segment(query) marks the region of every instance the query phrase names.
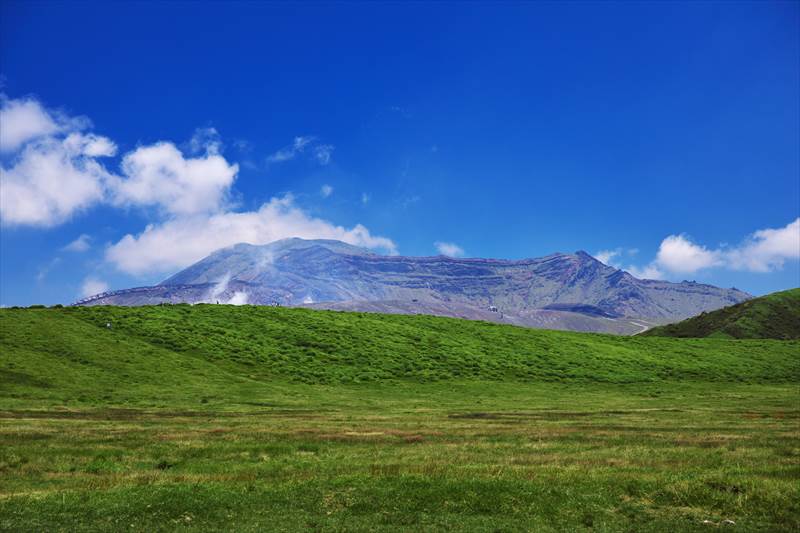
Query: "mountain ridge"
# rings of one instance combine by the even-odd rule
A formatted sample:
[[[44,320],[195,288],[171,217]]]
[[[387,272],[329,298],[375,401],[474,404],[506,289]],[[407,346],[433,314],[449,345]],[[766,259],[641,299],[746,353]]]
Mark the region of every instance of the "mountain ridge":
[[[114,292],[79,301],[77,305],[141,305],[159,303],[244,303],[354,310],[377,310],[388,313],[445,315],[540,327],[621,333],[636,333],[644,327],[671,322],[748,299],[750,295],[737,290],[690,282],[673,283],[655,280],[639,280],[628,273],[606,265],[581,249],[573,254],[555,253],[543,257],[507,260],[487,258],[457,258],[442,256],[415,257],[382,255],[338,241],[292,238],[263,245],[239,244],[221,249],[154,286]]]

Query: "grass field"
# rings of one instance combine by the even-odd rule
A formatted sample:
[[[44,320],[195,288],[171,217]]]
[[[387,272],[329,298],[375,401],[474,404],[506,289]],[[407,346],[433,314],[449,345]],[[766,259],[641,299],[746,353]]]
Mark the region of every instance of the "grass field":
[[[662,336],[692,338],[710,337],[719,338],[768,338],[789,340],[800,338],[800,287],[752,299],[732,306],[699,315],[678,323],[653,328],[642,333],[643,336]]]
[[[742,531],[791,531],[800,529],[800,343],[789,341],[745,341],[710,339],[629,338],[541,331],[431,317],[403,317],[228,306],[169,306],[148,308],[0,310],[0,531],[300,531],[453,531],[705,531],[721,528]]]

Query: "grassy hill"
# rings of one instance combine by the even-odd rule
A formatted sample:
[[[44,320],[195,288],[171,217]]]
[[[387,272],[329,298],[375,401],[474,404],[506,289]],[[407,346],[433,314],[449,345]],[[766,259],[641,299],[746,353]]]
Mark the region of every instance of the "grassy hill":
[[[711,526],[746,531],[794,531],[800,528],[798,341],[628,337],[535,330],[455,319],[223,305],[181,305],[133,308],[0,309],[0,531],[332,531],[642,531],[708,531]]]
[[[715,338],[760,339],[800,339],[800,288],[774,293],[715,311],[699,315],[681,322],[651,329],[639,335],[646,336],[696,338],[706,337]]]
[[[123,401],[141,397],[212,396],[230,389],[231,384],[279,381],[312,384],[350,384],[393,381],[430,382],[445,380],[602,383],[630,383],[691,381],[786,383],[800,379],[799,343],[764,340],[737,342],[719,339],[686,340],[632,337],[535,330],[497,324],[427,316],[402,316],[249,306],[203,305],[174,305],[170,306],[37,309],[9,309],[0,311],[0,380],[18,394]]]

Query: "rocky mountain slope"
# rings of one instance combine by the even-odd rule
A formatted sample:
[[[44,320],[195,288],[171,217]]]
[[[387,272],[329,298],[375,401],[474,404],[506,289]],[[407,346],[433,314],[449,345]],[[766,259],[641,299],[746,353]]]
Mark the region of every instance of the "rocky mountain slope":
[[[636,333],[652,325],[672,322],[743,301],[751,297],[744,292],[691,282],[674,283],[639,279],[600,262],[583,251],[572,254],[553,254],[542,258],[511,260],[388,256],[376,254],[338,241],[288,239],[261,246],[241,244],[220,250],[153,287],[144,287],[101,294],[76,303],[80,305],[140,305],[171,302],[245,303],[408,314],[431,314],[502,322],[535,327],[619,333]]]

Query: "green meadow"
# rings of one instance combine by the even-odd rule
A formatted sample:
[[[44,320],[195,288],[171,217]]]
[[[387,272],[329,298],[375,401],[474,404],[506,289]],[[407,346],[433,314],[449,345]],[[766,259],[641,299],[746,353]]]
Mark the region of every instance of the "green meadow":
[[[0,531],[14,531],[710,531],[791,531],[800,529],[800,341],[627,337],[535,330],[428,316],[396,316],[245,306],[177,305],[133,308],[0,309]]]
[[[726,338],[768,338],[789,340],[800,338],[800,287],[748,300],[738,304],[696,316],[678,323],[654,328],[642,333],[645,336],[661,336],[695,338],[707,337]]]

